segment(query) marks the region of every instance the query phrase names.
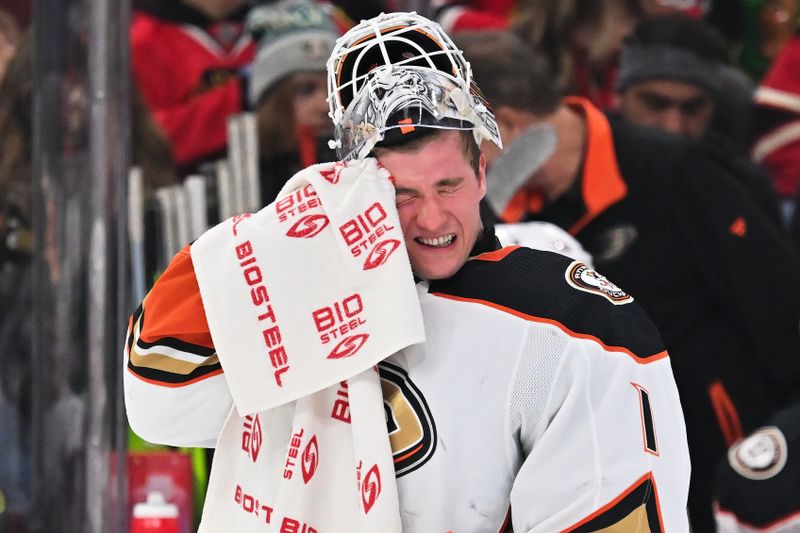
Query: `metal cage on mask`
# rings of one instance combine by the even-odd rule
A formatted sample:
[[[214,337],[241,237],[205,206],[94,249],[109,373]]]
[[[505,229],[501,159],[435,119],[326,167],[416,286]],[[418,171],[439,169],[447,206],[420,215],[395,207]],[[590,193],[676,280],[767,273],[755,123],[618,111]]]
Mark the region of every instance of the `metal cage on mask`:
[[[502,147],[499,132],[493,114],[471,78],[471,71],[468,63],[439,25],[414,13],[392,13],[362,22],[338,40],[327,66],[329,114],[335,126],[335,141],[330,142],[342,159],[363,159],[377,143],[398,139],[420,128],[431,128],[472,130],[477,143],[487,139]]]

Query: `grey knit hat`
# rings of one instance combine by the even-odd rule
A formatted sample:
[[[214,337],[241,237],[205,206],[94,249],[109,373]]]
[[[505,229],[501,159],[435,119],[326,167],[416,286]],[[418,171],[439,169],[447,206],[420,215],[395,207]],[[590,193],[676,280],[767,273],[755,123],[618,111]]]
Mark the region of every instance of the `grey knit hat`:
[[[626,44],[622,51],[616,87],[618,91],[623,91],[634,84],[650,80],[665,79],[685,82],[702,87],[713,93],[717,93],[721,87],[722,82],[721,71],[725,64],[699,55],[689,50],[662,44],[656,45]]]
[[[288,75],[298,72],[309,71],[325,72],[326,62],[339,35],[335,28],[329,7],[302,0],[284,0],[273,4],[258,6],[248,15],[247,28],[258,42],[256,55],[251,67],[248,99],[251,106],[256,106],[269,90]]]

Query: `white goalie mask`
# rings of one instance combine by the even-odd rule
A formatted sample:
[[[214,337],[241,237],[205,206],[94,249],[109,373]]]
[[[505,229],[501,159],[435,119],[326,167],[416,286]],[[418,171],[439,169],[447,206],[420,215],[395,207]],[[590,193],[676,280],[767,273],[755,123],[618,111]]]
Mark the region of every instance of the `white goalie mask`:
[[[391,136],[401,137],[422,128],[458,129],[471,130],[478,145],[486,138],[502,148],[499,132],[494,116],[476,85],[472,81],[469,63],[438,24],[412,12],[384,14],[360,23],[338,39],[327,65],[329,114],[335,126],[335,139],[331,144],[341,159],[361,159],[368,156],[375,145]]]

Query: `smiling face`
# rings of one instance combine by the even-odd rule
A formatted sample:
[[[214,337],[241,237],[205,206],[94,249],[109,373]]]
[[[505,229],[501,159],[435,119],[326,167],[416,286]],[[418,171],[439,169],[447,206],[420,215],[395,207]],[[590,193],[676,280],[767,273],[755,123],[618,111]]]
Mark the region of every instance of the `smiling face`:
[[[394,176],[396,191],[396,204],[413,272],[425,280],[445,279],[456,273],[466,261],[482,229],[479,204],[485,193],[485,159],[481,155],[477,174],[471,164],[463,146],[461,131],[446,130],[432,135],[425,143],[410,151],[376,150],[380,163]]]

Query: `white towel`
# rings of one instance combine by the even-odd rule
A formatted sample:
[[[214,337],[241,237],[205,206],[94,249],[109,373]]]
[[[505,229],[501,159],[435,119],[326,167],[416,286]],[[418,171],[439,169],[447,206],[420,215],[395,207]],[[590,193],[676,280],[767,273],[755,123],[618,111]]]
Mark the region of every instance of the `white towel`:
[[[210,329],[235,404],[218,442],[200,531],[325,531],[400,531],[400,519],[392,460],[376,363],[404,347],[424,340],[422,317],[394,203],[394,193],[389,174],[373,158],[358,162],[316,165],[293,176],[275,202],[255,214],[234,217],[209,230],[190,249]]]

